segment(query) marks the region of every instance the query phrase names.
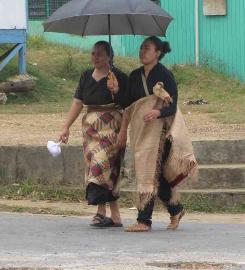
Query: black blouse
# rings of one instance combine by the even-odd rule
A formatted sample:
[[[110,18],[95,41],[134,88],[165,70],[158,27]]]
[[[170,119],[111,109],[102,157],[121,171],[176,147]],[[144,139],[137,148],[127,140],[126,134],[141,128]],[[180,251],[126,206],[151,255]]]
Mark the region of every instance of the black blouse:
[[[94,69],[87,70],[81,75],[79,83],[74,95],[74,98],[79,99],[86,105],[104,105],[109,104],[114,102],[124,108],[127,104],[125,93],[127,86],[127,82],[128,80],[127,75],[121,72],[118,68],[113,68],[112,70],[117,78],[119,86],[119,91],[115,95],[113,101],[111,93],[107,86],[108,75],[97,82],[92,76]]]
[[[153,95],[153,88],[157,82],[164,82],[164,88],[169,94],[173,98],[173,102],[167,107],[160,109],[161,117],[166,117],[175,114],[177,109],[177,105],[178,95],[177,86],[173,75],[171,71],[166,68],[165,66],[160,63],[157,63],[150,72],[146,80],[148,88],[149,93]],[[135,70],[130,74],[129,79],[129,84],[127,93],[128,99],[128,105],[129,105],[138,100],[146,96],[143,85],[141,74],[142,72],[144,75],[144,69],[145,68],[141,67]]]

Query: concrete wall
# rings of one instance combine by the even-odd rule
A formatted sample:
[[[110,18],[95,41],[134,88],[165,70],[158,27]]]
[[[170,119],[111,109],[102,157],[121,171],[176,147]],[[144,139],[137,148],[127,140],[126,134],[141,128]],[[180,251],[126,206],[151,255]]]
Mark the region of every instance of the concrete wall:
[[[4,184],[9,183],[16,183],[27,179],[42,184],[68,185],[81,186],[84,182],[84,165],[82,148],[77,146],[63,146],[62,153],[57,159],[52,157],[44,146],[31,147],[25,146],[0,146],[0,183]],[[238,140],[236,141],[199,141],[193,143],[195,151],[200,167],[200,182],[193,188],[237,188],[241,188],[245,186],[245,140]],[[130,149],[127,149],[122,175],[128,179],[128,183],[134,182],[134,174]]]
[[[45,147],[22,147],[24,146],[14,147],[2,146],[0,149],[0,181],[3,183],[14,183],[29,179],[41,184],[74,185],[79,185],[83,183],[84,169],[83,155],[81,147],[77,147],[71,146],[62,148],[62,153],[58,158],[54,158],[50,155]]]

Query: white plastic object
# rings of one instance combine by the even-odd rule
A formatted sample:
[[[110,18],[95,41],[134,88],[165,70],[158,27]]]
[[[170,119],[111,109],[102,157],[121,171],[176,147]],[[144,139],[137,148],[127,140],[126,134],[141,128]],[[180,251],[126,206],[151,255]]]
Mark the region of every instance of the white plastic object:
[[[57,143],[57,142],[52,141],[48,141],[47,144],[47,148],[50,154],[54,157],[58,157],[61,153],[61,146],[60,148],[61,141]]]

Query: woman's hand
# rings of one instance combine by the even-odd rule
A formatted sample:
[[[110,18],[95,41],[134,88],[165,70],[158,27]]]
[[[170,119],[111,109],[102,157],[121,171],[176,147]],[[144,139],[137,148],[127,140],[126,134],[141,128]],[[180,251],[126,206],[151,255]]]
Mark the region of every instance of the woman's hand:
[[[61,141],[63,143],[67,144],[69,137],[69,132],[70,134],[69,129],[70,128],[64,128],[59,137],[59,141]]]
[[[109,90],[110,90],[112,94],[116,94],[119,90],[119,86],[118,81],[116,77],[112,71],[109,71],[108,79],[107,82],[107,86]]]
[[[161,113],[160,115],[160,110],[154,109],[152,110],[148,113],[145,115],[144,114],[144,118],[143,118],[145,122],[149,122],[158,118],[159,116],[160,118]]]
[[[117,146],[120,150],[121,149],[126,147],[127,137],[127,130],[120,130],[119,134],[118,132],[117,141]]]

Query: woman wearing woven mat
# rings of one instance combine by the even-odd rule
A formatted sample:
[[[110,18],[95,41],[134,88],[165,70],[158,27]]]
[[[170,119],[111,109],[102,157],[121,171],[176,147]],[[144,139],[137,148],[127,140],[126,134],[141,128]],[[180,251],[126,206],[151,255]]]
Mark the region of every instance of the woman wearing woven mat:
[[[128,123],[130,122],[130,144],[134,157],[134,163],[137,183],[138,201],[138,214],[137,223],[130,226],[125,230],[129,232],[145,232],[151,229],[153,211],[155,198],[158,196],[165,205],[170,215],[170,223],[167,228],[173,230],[177,228],[181,219],[185,213],[183,205],[180,203],[176,191],[176,186],[189,176],[194,168],[196,163],[191,142],[188,136],[183,118],[177,106],[178,93],[176,83],[173,74],[163,65],[159,61],[171,50],[168,42],[163,42],[158,38],[153,36],[146,39],[141,46],[139,56],[143,66],[131,73],[129,79],[128,97],[131,105],[125,109],[124,113],[122,126],[118,138],[118,145],[124,148],[126,141]]]
[[[124,153],[124,149],[118,149],[116,143],[117,139],[117,135],[120,129],[122,118],[122,108],[125,102],[124,97],[127,84],[127,76],[118,69],[113,67],[111,73],[110,69],[113,56],[113,50],[107,41],[99,41],[94,45],[91,55],[91,60],[94,68],[90,70],[86,70],[82,75],[78,86],[66,121],[60,136],[62,142],[67,143],[69,136],[69,129],[80,113],[83,109],[84,113],[82,120],[83,144],[83,149],[86,166],[86,173],[85,177],[86,189],[86,198],[89,205],[98,205],[97,213],[93,218],[91,226],[100,228],[111,227],[122,227],[122,224],[117,201],[119,197],[119,178],[121,163]],[[106,217],[106,203],[109,202],[111,213],[111,217]]]

